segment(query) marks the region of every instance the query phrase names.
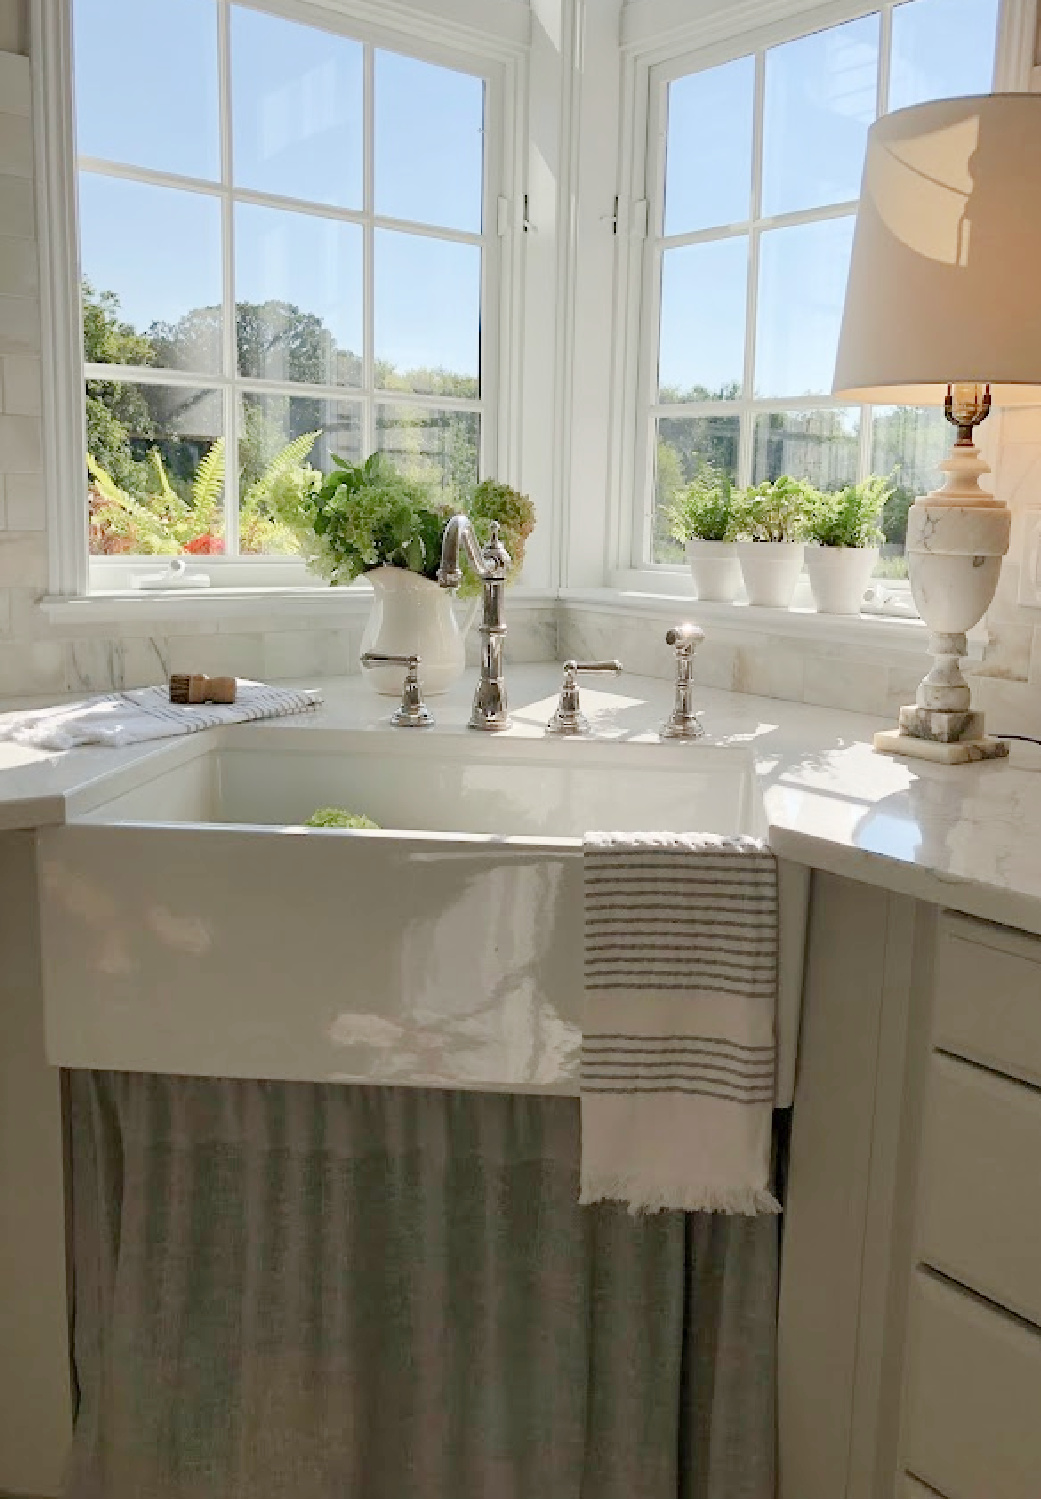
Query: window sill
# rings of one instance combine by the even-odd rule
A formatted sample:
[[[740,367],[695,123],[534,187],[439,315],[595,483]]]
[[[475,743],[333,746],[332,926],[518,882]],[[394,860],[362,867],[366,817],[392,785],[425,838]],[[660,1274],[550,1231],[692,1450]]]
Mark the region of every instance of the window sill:
[[[367,619],[373,596],[371,585],[361,582],[341,589],[320,585],[281,587],[225,587],[98,591],[82,596],[44,596],[38,605],[49,621],[67,630],[78,625],[131,624],[146,621],[213,621],[263,618],[271,621],[271,628],[292,628],[292,621],[352,622]],[[509,592],[515,607],[552,607],[559,598],[555,591],[519,587]]]
[[[641,619],[654,624],[691,617],[710,633],[737,633],[859,650],[921,656],[926,650],[927,627],[921,620],[881,615],[823,616],[808,608],[774,609],[737,604],[699,603],[685,586],[683,573],[655,577],[653,590],[643,586],[553,590],[520,586],[509,589],[507,613],[538,609],[575,608],[607,616]],[[321,585],[278,587],[213,587],[203,590],[108,590],[77,597],[47,595],[38,606],[49,622],[67,632],[79,627],[152,625],[165,622],[250,621],[250,629],[261,616],[267,629],[292,629],[319,621],[328,628],[366,620],[372,603],[371,585],[361,582],[342,589]],[[986,633],[979,629],[970,636],[971,655],[979,658]]]
[[[928,631],[922,619],[864,613],[856,616],[822,615],[808,607],[796,607],[786,610],[750,606],[745,603],[723,604],[698,602],[683,585],[683,573],[677,570],[676,574],[655,576],[653,588],[642,587],[561,591],[560,598],[566,604],[601,613],[621,614],[636,618],[676,621],[678,617],[687,617],[704,626],[706,632],[733,631],[776,639],[812,641],[846,647],[919,655],[925,654]],[[970,638],[971,655],[980,656],[981,644]]]

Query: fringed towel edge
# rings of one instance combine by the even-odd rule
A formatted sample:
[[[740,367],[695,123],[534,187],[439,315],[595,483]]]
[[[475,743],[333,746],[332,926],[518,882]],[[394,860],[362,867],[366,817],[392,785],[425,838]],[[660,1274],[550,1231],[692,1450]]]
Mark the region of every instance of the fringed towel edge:
[[[687,1183],[656,1186],[617,1175],[583,1174],[579,1203],[585,1205],[611,1201],[625,1203],[630,1214],[675,1210],[718,1213],[749,1216],[782,1214],[783,1209],[777,1199],[766,1189],[748,1186],[730,1186]]]

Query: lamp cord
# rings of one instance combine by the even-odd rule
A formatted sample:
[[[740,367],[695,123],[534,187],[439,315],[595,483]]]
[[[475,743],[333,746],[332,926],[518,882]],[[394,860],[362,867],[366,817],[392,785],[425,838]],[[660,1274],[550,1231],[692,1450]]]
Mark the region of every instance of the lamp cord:
[[[994,737],[998,739],[1007,740],[1015,740],[1041,745],[1041,739],[1035,737],[1018,734],[1008,734],[996,733]]]

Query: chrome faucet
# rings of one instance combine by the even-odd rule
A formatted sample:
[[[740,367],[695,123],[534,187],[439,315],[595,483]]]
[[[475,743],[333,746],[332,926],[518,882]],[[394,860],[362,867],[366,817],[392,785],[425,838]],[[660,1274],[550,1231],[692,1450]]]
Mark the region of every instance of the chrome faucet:
[[[453,589],[461,583],[460,546],[464,548],[471,567],[483,585],[483,606],[480,626],[481,646],[480,676],[469,721],[470,728],[488,731],[500,731],[510,727],[503,670],[503,645],[506,633],[504,602],[507,569],[512,561],[500,539],[498,523],[492,522],[490,539],[482,549],[470,518],[464,514],[456,514],[448,521],[443,538],[441,564],[436,578],[443,589]]]

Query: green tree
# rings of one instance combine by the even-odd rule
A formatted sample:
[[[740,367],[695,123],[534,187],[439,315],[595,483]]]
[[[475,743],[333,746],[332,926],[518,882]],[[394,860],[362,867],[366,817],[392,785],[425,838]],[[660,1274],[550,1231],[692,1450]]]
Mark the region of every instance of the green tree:
[[[144,466],[132,447],[132,439],[147,440],[154,436],[154,422],[141,386],[118,381],[91,380],[86,383],[86,417],[88,453],[123,488],[133,493],[144,493],[147,482]],[[87,363],[150,366],[155,353],[150,340],[122,319],[118,295],[110,291],[97,291],[86,278],[82,284],[84,358]]]

